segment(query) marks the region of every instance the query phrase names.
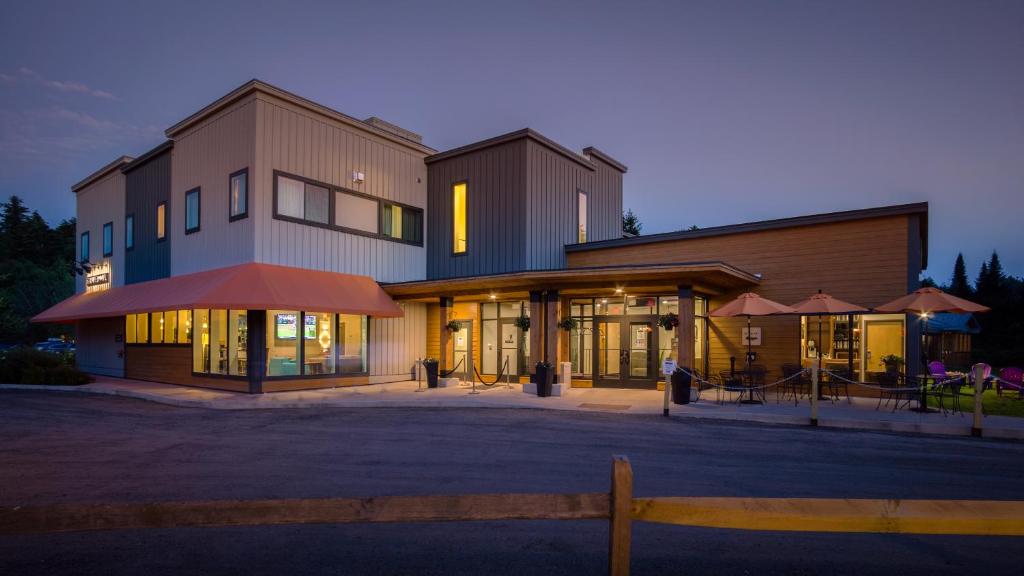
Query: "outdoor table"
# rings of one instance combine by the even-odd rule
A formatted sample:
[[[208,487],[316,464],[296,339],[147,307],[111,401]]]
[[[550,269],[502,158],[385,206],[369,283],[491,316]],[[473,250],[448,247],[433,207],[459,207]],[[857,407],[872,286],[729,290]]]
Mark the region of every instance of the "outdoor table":
[[[737,370],[732,373],[732,375],[741,382],[740,383],[748,388],[749,396],[745,399],[741,398],[740,403],[745,404],[763,404],[764,402],[754,397],[754,384],[752,376],[753,372],[745,370]]]
[[[935,380],[935,376],[930,374],[920,374],[916,376],[919,383],[921,394],[920,392],[919,406],[910,410],[923,413],[935,413],[939,410],[927,406],[927,396],[928,384],[930,380],[934,384]]]

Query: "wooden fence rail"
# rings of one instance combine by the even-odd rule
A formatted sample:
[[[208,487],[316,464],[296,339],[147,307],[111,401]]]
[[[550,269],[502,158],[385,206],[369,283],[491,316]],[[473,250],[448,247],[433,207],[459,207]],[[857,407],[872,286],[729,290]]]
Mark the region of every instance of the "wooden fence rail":
[[[716,498],[694,497],[632,498],[632,471],[628,459],[616,455],[612,463],[612,480],[610,493],[554,494],[483,494],[275,500],[97,504],[0,507],[0,535],[54,533],[80,531],[209,526],[515,520],[609,520],[609,575],[624,576],[629,573],[632,521],[749,530],[1024,536],[1024,501],[807,499],[797,498]]]

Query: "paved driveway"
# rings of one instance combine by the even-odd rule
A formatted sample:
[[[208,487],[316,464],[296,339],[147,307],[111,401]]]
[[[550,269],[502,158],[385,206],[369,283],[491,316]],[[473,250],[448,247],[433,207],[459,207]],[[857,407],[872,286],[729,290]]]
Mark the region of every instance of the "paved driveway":
[[[636,495],[693,495],[1024,499],[1024,445],[1006,442],[665,419],[658,416],[493,409],[318,409],[219,411],[175,407],[128,399],[71,394],[4,392],[0,394],[0,504],[238,498],[315,497],[513,491],[607,491],[611,454],[627,454],[633,463]],[[0,538],[0,574],[238,574],[538,574],[601,573],[606,569],[607,523],[587,521],[175,529]],[[766,533],[635,525],[633,573],[882,574],[1021,574],[1020,539]]]

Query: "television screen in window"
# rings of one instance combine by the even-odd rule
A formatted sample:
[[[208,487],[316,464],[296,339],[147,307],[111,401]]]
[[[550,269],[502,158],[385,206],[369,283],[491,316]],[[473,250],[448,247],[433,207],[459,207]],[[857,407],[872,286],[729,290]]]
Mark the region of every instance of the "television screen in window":
[[[278,339],[295,339],[297,336],[297,318],[295,314],[277,314],[275,317],[275,337]]]
[[[317,337],[317,316],[308,315],[304,317],[305,324],[304,327],[304,337],[308,340],[315,340]]]

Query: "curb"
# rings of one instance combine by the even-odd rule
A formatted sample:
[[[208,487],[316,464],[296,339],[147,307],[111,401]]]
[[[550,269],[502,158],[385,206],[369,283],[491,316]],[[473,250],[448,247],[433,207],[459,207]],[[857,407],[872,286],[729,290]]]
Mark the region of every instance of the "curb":
[[[413,402],[380,401],[362,396],[348,399],[348,405],[298,399],[286,402],[261,400],[262,397],[244,397],[230,403],[217,400],[200,400],[181,398],[118,387],[104,388],[81,386],[58,386],[15,384],[0,384],[0,390],[13,390],[47,392],[69,392],[130,398],[178,407],[217,410],[250,410],[328,408],[422,408],[525,409],[596,413],[639,414],[635,412],[585,409],[569,406],[547,406],[524,402],[511,402],[491,403],[481,399],[462,405],[453,404],[452,398],[438,399],[423,398]],[[853,430],[958,437],[971,437],[971,425],[956,426],[910,422],[863,420],[843,418],[819,418],[818,427],[839,430]],[[676,412],[670,416],[674,421],[699,420],[797,426],[809,426],[809,418],[800,416],[761,414],[698,414],[687,412]],[[1024,440],[1024,429],[997,427],[984,428],[983,438],[1014,440]]]

